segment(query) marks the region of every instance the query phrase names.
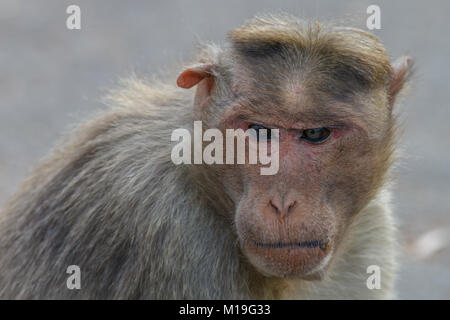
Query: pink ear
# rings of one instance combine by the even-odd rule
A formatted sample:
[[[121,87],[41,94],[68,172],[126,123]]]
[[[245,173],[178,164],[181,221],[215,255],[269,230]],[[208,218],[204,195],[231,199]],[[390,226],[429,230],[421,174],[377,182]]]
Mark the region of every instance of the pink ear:
[[[209,100],[210,96],[211,90],[214,84],[214,78],[211,72],[213,65],[209,64],[205,64],[197,67],[187,69],[181,73],[177,80],[177,84],[179,87],[188,89],[198,84],[195,95],[194,102],[194,116],[196,120],[201,120],[202,116],[203,110]]]
[[[192,87],[199,83],[202,80],[207,77],[211,77],[211,73],[212,65],[207,64],[209,65],[203,65],[199,67],[191,68],[187,69],[183,72],[180,75],[177,80],[177,85],[182,88],[186,88],[187,89]]]

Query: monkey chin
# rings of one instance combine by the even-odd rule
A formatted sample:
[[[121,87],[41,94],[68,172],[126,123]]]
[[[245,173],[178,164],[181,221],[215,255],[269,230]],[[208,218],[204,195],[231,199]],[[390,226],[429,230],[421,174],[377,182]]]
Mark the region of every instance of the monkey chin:
[[[262,274],[268,277],[291,278],[297,278],[311,281],[316,280],[322,280],[325,276],[328,269],[334,253],[333,243],[327,241],[325,245],[319,245],[324,242],[317,241],[312,242],[308,242],[308,245],[301,245],[304,243],[282,243],[270,244],[253,242],[244,246],[244,254],[253,266]],[[312,243],[320,243],[316,246],[309,245]]]

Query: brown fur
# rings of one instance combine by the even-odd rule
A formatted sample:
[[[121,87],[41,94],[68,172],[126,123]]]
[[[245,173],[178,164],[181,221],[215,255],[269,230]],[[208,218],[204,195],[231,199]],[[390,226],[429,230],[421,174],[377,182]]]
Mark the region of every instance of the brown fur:
[[[375,36],[357,29],[327,27],[319,24],[306,25],[292,17],[265,16],[256,18],[230,33],[230,44],[223,48],[212,45],[205,46],[197,59],[177,82],[185,88],[198,84],[197,93],[180,89],[171,84],[132,79],[110,95],[108,101],[112,108],[78,127],[31,175],[2,212],[0,224],[0,298],[111,298],[115,299],[214,298],[391,298],[395,265],[395,233],[386,188],[386,174],[391,164],[395,138],[395,120],[389,107],[408,76],[408,63],[392,69],[387,53]],[[318,123],[342,122],[351,123],[340,140],[323,145],[311,164],[315,171],[305,174],[308,161],[304,149],[287,142],[286,147],[297,152],[293,160],[291,151],[279,150],[282,157],[279,175],[262,177],[257,174],[258,166],[238,166],[174,165],[171,161],[171,132],[178,128],[192,129],[193,120],[203,119],[205,128],[231,128],[244,119],[251,120],[256,118],[294,133],[298,124],[311,129]],[[245,247],[249,238],[257,236],[266,241],[309,239],[335,232],[333,240],[334,251],[331,264],[318,282],[287,274],[304,269],[317,256],[311,252],[297,259],[271,253],[264,256]],[[302,203],[283,221],[278,219],[265,200],[290,195]],[[365,287],[366,267],[371,264],[379,264],[383,271],[382,290],[370,290]],[[67,290],[65,269],[72,263],[81,267],[82,290]],[[278,265],[280,276],[265,274]],[[302,94],[291,94],[296,87]]]

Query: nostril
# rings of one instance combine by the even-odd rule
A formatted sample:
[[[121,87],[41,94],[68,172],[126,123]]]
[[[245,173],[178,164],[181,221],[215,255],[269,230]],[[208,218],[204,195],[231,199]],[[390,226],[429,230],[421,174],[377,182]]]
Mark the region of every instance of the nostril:
[[[271,199],[269,202],[270,206],[274,209],[277,214],[278,212],[279,214],[280,210],[272,201]]]
[[[293,201],[288,207],[288,212],[289,212],[295,208],[297,204],[297,201]]]

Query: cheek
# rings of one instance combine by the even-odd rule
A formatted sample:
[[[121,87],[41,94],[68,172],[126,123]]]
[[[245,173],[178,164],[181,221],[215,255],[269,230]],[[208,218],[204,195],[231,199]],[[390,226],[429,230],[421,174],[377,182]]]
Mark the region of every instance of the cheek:
[[[344,146],[341,151],[336,154],[340,155],[332,158],[328,161],[328,165],[326,179],[327,197],[334,207],[343,209],[339,211],[345,211],[346,215],[351,215],[364,207],[375,194],[378,188],[377,183],[382,180],[382,176],[384,173],[384,166],[372,160],[376,155],[368,141],[364,141],[366,143]]]
[[[310,173],[315,174],[317,174],[321,172],[320,167],[321,163],[318,159],[318,155],[310,151],[306,151],[304,155],[305,159],[305,163],[306,167]]]
[[[224,190],[229,197],[236,203],[244,192],[245,188],[243,176],[239,169],[234,166],[223,165],[221,168],[223,171],[219,172],[223,177],[222,181]]]
[[[316,145],[314,149],[302,143],[297,142],[295,145],[290,147],[288,151],[282,152],[280,150],[280,164],[281,170],[285,172],[287,176],[297,179],[300,182],[306,180],[317,179],[317,177],[322,171],[327,155],[327,153],[322,150],[318,150]]]
[[[234,219],[235,219],[236,230],[238,235],[241,242],[244,242],[250,239],[254,239],[259,235],[261,236],[267,233],[267,229],[271,230],[270,229],[262,214],[257,210],[258,206],[258,198],[263,197],[263,194],[259,197],[255,195],[251,196],[241,194],[240,198],[237,202],[236,210]]]
[[[223,178],[222,181],[225,191],[237,206],[242,200],[247,194],[250,187],[256,183],[253,180],[256,178],[260,178],[260,171],[259,166],[246,164],[244,165],[225,165],[221,166],[220,174]],[[265,180],[258,182],[260,186],[264,185]]]

